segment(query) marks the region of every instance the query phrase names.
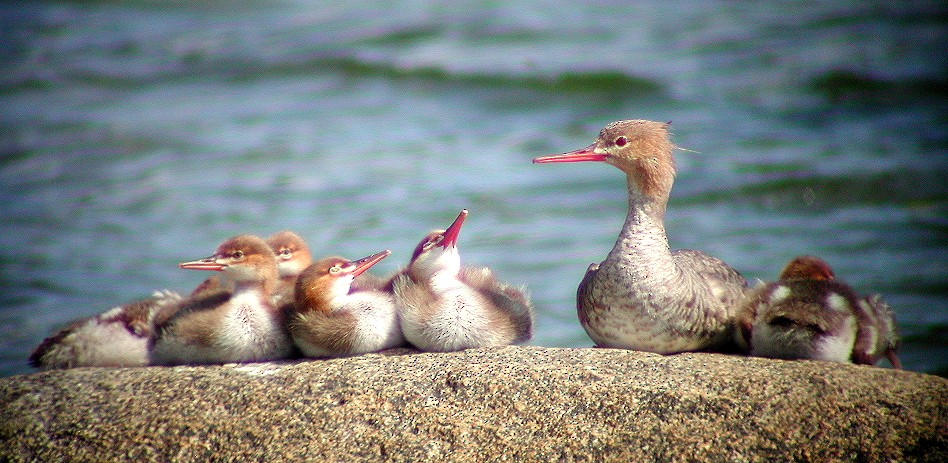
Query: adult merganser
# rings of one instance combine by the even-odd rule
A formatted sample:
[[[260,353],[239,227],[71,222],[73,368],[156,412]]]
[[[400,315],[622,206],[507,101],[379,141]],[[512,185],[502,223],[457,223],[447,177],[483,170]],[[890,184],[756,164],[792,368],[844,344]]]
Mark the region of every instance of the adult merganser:
[[[534,312],[529,298],[523,290],[498,282],[490,269],[483,267],[462,267],[457,247],[458,237],[468,211],[464,209],[447,230],[434,230],[417,245],[408,268],[394,277],[392,284],[401,313],[402,329],[408,342],[424,351],[454,351],[479,347],[508,345],[528,341],[532,335]]]
[[[155,292],[151,297],[116,307],[97,315],[73,321],[66,327],[45,339],[30,355],[29,362],[32,367],[43,369],[89,367],[122,367],[143,366],[148,364],[148,346],[156,321],[166,319],[178,310],[184,299],[176,293],[167,290]]]
[[[238,235],[221,244],[214,255],[203,259],[179,264],[184,269],[222,271],[234,286],[232,295],[225,294],[192,301],[159,328],[150,354],[152,363],[162,365],[219,363],[257,361],[288,358],[295,350],[285,329],[283,314],[270,298],[279,278],[276,255],[263,239],[252,235]]]
[[[374,289],[352,289],[353,280],[392,252],[386,250],[355,261],[339,257],[324,258],[311,265],[299,275],[296,285],[295,304],[288,316],[288,327],[294,341],[304,355],[311,357],[341,357],[373,352],[404,345],[404,340],[399,323],[394,297],[391,293]]]
[[[601,131],[596,142],[585,148],[559,155],[537,157],[533,163],[597,161],[613,165],[626,173],[629,203],[627,218],[613,249],[602,263],[590,265],[578,289],[577,305],[580,323],[598,346],[633,349],[666,354],[686,351],[726,349],[729,345],[732,317],[747,288],[745,277],[720,260],[695,250],[670,251],[664,226],[664,217],[675,174],[668,124],[643,120],[627,120],[611,123]]]
[[[790,359],[808,359],[874,365],[885,355],[896,369],[901,369],[901,364],[896,354],[898,339],[893,314],[879,294],[861,298],[846,284],[836,279],[831,267],[824,260],[811,256],[799,256],[791,261],[782,272],[779,281],[760,285],[751,292],[737,314],[738,343],[755,356]]]
[[[266,241],[277,256],[280,279],[280,283],[274,292],[274,302],[278,307],[284,304],[293,302],[296,282],[298,275],[312,263],[312,256],[308,247],[303,239],[294,232],[285,230],[271,235]]]

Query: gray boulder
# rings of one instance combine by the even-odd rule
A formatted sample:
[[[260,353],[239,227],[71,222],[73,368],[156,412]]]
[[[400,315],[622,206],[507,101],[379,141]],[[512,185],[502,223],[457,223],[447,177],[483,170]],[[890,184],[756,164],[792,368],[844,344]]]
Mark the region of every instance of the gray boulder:
[[[0,462],[11,461],[346,461],[543,461],[948,461],[948,380],[931,375],[873,367],[810,361],[786,361],[697,353],[666,356],[623,350],[505,347],[441,354],[419,353],[405,349],[345,359],[192,367],[90,368],[45,372],[0,379]]]

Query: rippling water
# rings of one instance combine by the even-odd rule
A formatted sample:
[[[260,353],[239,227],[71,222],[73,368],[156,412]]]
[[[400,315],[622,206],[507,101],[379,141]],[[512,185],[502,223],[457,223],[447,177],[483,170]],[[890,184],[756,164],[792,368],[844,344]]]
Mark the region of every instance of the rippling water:
[[[462,207],[472,211],[459,244],[466,263],[492,266],[505,280],[529,286],[539,311],[537,346],[590,346],[574,314],[574,291],[588,263],[601,260],[612,246],[626,210],[623,175],[610,166],[586,164],[535,166],[531,157],[587,146],[606,122],[631,118],[671,120],[680,150],[667,227],[673,247],[701,249],[723,259],[750,278],[771,279],[797,253],[820,254],[859,292],[882,292],[896,312],[905,340],[902,357],[909,370],[948,372],[948,58],[944,36],[948,11],[937,1],[883,7],[869,2],[635,2],[596,2],[451,3],[412,1],[327,5],[323,2],[137,2],[0,4],[0,214],[0,376],[28,372],[24,358],[41,339],[73,317],[90,315],[164,287],[186,292],[207,275],[177,269],[177,262],[210,255],[221,240],[244,231],[265,235],[287,227],[305,236],[317,254],[360,256],[390,247],[395,253],[376,267],[389,272],[405,264],[415,243],[430,229],[446,227]]]

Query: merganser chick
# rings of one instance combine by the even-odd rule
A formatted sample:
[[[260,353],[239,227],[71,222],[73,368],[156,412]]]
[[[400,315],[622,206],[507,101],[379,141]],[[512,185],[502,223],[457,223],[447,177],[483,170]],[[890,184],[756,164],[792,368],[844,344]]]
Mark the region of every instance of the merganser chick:
[[[186,299],[171,290],[156,291],[152,297],[124,304],[97,315],[76,320],[55,334],[46,338],[34,351],[29,359],[31,365],[40,369],[86,367],[94,366],[103,367],[143,366],[149,363],[147,346],[157,326],[167,322],[181,307],[217,304],[230,297],[234,286],[219,275],[214,275],[201,282]],[[288,230],[271,235],[267,242],[278,256],[281,281],[273,297],[274,303],[278,306],[292,300],[296,276],[313,261],[309,250],[302,238]]]
[[[30,366],[41,369],[55,369],[85,367],[123,367],[144,366],[148,364],[148,346],[156,321],[168,318],[176,312],[184,299],[176,293],[166,290],[156,292],[150,297],[119,306],[97,315],[76,320],[43,341],[32,353],[29,358]]]
[[[297,280],[295,294],[295,304],[288,316],[288,327],[294,341],[305,356],[312,357],[341,357],[379,351],[404,345],[404,340],[399,323],[394,297],[391,293],[374,289],[352,289],[353,280],[392,252],[386,250],[355,261],[339,257],[328,257],[315,262],[300,274]]]
[[[421,350],[444,352],[480,347],[510,345],[531,339],[534,320],[534,311],[528,296],[523,290],[499,282],[487,267],[462,267],[457,247],[458,236],[469,211],[463,210],[447,230],[433,230],[417,245],[409,265],[404,271],[394,277],[392,285],[401,313],[402,329],[407,341]]]
[[[267,238],[267,243],[277,256],[280,281],[273,293],[273,301],[278,307],[288,302],[292,302],[296,278],[304,269],[312,263],[312,256],[308,247],[303,239],[293,231],[280,231]],[[219,275],[215,275],[208,278],[192,291],[191,298],[201,295],[213,294],[219,292],[233,292],[233,285]]]
[[[298,275],[312,263],[312,256],[308,247],[303,239],[294,232],[285,230],[271,235],[266,241],[277,256],[280,279],[280,283],[274,292],[274,303],[278,306],[293,302],[296,282]]]
[[[252,235],[239,235],[222,243],[214,255],[203,259],[181,263],[180,268],[187,269],[221,271],[234,286],[233,294],[213,294],[190,303],[159,328],[150,354],[153,364],[165,365],[223,363],[271,360],[287,358],[295,351],[284,326],[284,315],[270,298],[279,278],[276,255],[263,239]]]
[[[664,216],[676,173],[667,123],[642,120],[626,120],[611,123],[601,131],[596,142],[585,148],[559,155],[537,157],[533,163],[596,161],[614,165],[627,175],[629,211],[624,225],[612,250],[602,263],[590,265],[577,291],[578,316],[583,327],[598,346],[632,349],[667,354],[686,351],[728,349],[733,315],[748,286],[745,277],[720,260],[695,250],[670,250],[664,226]]]
[[[824,260],[811,256],[799,256],[791,261],[782,272],[779,281],[760,285],[749,293],[737,316],[738,343],[755,356],[789,359],[808,359],[874,365],[885,355],[895,368],[902,369],[896,353],[898,338],[893,314],[879,294],[860,298],[851,287],[836,278],[830,266]]]

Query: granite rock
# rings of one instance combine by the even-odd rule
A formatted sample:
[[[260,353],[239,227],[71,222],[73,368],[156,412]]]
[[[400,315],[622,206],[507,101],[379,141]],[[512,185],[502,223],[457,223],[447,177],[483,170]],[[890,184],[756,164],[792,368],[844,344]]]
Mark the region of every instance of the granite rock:
[[[194,367],[90,368],[44,372],[0,379],[0,461],[392,461],[828,461],[948,461],[948,380],[931,375],[874,367],[810,361],[787,361],[698,353],[666,356],[625,350],[507,347],[469,350],[455,353],[419,353],[405,349],[351,358]]]

